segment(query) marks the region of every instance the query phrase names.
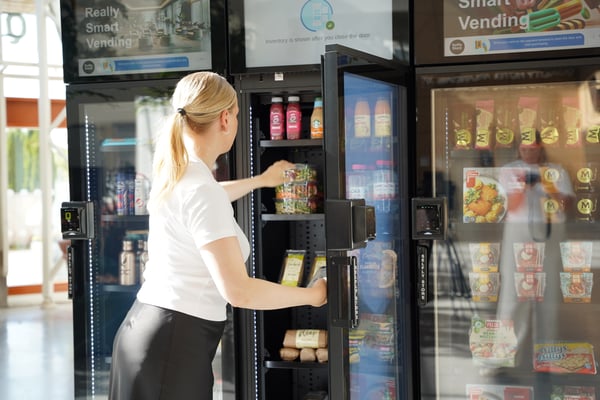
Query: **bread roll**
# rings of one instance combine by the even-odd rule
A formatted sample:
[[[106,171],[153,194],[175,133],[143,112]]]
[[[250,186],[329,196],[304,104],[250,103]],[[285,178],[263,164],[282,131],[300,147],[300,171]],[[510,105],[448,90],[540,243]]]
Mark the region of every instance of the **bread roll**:
[[[319,348],[314,352],[316,353],[317,361],[320,363],[324,363],[328,362],[328,348]]]
[[[312,348],[314,349],[327,347],[327,330],[311,329],[302,329],[298,330],[286,330],[283,342],[283,347],[296,348],[302,349],[303,348]]]
[[[279,354],[280,352],[280,356],[283,361],[292,361],[296,360],[299,356],[300,354],[300,350],[295,348],[287,348],[285,347],[280,349]]]
[[[315,362],[316,360],[316,354],[315,349],[311,348],[302,348],[300,351],[300,361],[303,362]]]

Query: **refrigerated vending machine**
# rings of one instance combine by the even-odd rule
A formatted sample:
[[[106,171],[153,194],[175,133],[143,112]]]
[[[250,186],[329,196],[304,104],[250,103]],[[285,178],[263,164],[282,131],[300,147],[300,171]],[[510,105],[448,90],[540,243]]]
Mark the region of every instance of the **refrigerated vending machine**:
[[[281,187],[257,191],[236,206],[237,218],[251,241],[253,252],[248,271],[254,276],[285,284],[307,286],[316,276],[326,276],[328,280],[328,304],[322,308],[302,307],[272,311],[235,310],[239,320],[247,321],[239,342],[241,368],[249,374],[244,391],[251,399],[399,399],[412,397],[411,322],[415,318],[408,306],[408,270],[400,268],[408,257],[408,203],[406,126],[407,90],[406,46],[408,10],[396,2],[378,4],[372,9],[357,1],[343,2],[302,1],[291,4],[271,1],[260,3],[280,18],[273,20],[251,1],[233,1],[229,4],[231,69],[240,100],[239,131],[236,141],[236,171],[242,176],[256,176],[278,159],[287,159],[295,164]],[[300,133],[292,111],[298,99],[300,107]],[[319,119],[320,105],[324,116]]]
[[[78,399],[107,399],[113,339],[143,280],[148,222],[146,203],[150,188],[154,143],[165,117],[173,113],[170,99],[177,80],[189,71],[210,70],[226,74],[226,51],[219,45],[226,40],[224,1],[206,0],[197,2],[175,1],[147,8],[134,7],[130,2],[105,2],[61,1],[61,7],[69,153],[70,201],[63,204],[60,211],[63,238],[71,241],[68,250],[69,293],[73,303],[75,395]],[[234,398],[234,367],[233,332],[229,324],[215,366],[215,397]],[[229,179],[232,174],[227,156],[220,160],[217,179]]]
[[[427,229],[413,229],[416,278],[419,285],[419,397],[426,399],[594,399],[598,394],[597,356],[600,340],[596,327],[598,263],[598,144],[598,82],[600,67],[598,32],[600,14],[594,1],[565,1],[487,2],[415,2],[415,35],[416,175],[417,189],[413,215],[422,217],[414,226],[436,226],[417,205],[438,205],[442,211],[440,236],[427,239]],[[431,21],[426,31],[417,21]]]

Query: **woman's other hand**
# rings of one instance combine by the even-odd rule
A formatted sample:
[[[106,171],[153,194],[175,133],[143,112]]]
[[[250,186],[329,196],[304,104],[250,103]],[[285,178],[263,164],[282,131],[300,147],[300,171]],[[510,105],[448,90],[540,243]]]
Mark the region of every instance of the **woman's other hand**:
[[[260,175],[262,182],[262,187],[274,187],[280,185],[284,183],[284,171],[295,168],[295,164],[285,160],[281,160],[274,163],[270,166]]]

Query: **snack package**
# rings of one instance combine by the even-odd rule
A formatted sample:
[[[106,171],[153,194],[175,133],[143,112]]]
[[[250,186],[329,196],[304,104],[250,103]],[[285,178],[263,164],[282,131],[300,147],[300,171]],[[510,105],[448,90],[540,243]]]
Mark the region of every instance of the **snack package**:
[[[294,168],[284,171],[284,183],[275,188],[275,210],[277,214],[303,214],[316,213],[321,209],[322,203],[322,193],[317,178],[317,173],[316,168],[308,164],[295,164]]]
[[[560,244],[561,259],[564,271],[569,272],[588,272],[591,270],[592,248],[593,245],[591,241],[567,241]]]
[[[532,400],[534,399],[533,392],[534,392],[533,387],[525,386],[495,385],[477,384],[466,384],[467,398],[469,400]]]
[[[550,400],[595,400],[595,388],[591,386],[570,386],[554,385],[550,396]]]
[[[493,138],[492,133],[494,118],[494,99],[489,99],[487,100],[479,100],[475,102],[476,124],[476,133],[474,147],[478,150],[490,150],[492,147],[492,140]]]
[[[525,145],[532,145],[536,143],[536,134],[538,119],[538,111],[539,97],[521,96],[518,101],[519,117],[520,144]]]
[[[496,109],[495,138],[495,148],[514,148],[516,133],[518,130],[518,111],[515,102],[510,99],[503,99],[505,100],[498,103]]]
[[[476,315],[472,317],[469,340],[469,345],[475,365],[489,367],[514,367],[518,342],[514,330],[514,324],[512,320],[485,319]]]
[[[314,349],[327,347],[328,335],[327,330],[313,329],[303,329],[293,330],[286,330],[282,344],[284,348],[297,348],[295,349],[312,348]]]
[[[582,342],[555,342],[551,343],[538,343],[534,345],[534,356],[533,361],[534,371],[539,372],[562,373],[567,373],[593,375],[597,374],[593,347],[590,343]]]
[[[531,242],[514,242],[513,247],[516,266],[516,270],[520,272],[538,272],[543,270],[545,243]]]
[[[562,98],[562,108],[564,127],[566,136],[565,143],[565,147],[569,147],[574,148],[582,146],[581,123],[582,116],[579,108],[578,99],[576,96],[570,96]]]
[[[600,143],[600,125],[595,124],[597,125],[592,125],[587,128],[585,136],[586,144],[592,145],[596,145]]]
[[[471,258],[473,271],[476,272],[498,272],[500,249],[500,243],[493,243],[484,242],[480,243],[469,243],[469,250]]]
[[[454,137],[454,148],[463,150],[470,149],[473,147],[474,134],[473,136],[474,128],[474,118],[475,110],[473,105],[465,103],[456,103],[451,106],[450,113],[451,127]]]
[[[560,285],[564,303],[591,303],[591,298],[593,283],[593,273],[589,272],[560,272]]]
[[[314,256],[308,280],[306,287],[311,287],[318,279],[325,278],[327,273],[326,269],[326,265],[327,261],[326,254],[324,251],[315,251],[315,256]]]
[[[472,300],[475,302],[497,302],[500,288],[500,274],[497,272],[469,272],[469,278],[472,296]]]
[[[293,250],[287,249],[285,255],[282,267],[280,279],[280,284],[287,286],[299,286],[304,270],[304,262],[306,251],[304,250]]]
[[[540,272],[515,272],[514,277],[515,287],[517,295],[517,299],[520,301],[543,301],[546,284],[546,273]]]
[[[540,127],[540,138],[545,147],[557,147],[560,142],[559,126],[560,120],[560,114],[555,100],[553,96],[545,96],[542,104],[539,109]]]

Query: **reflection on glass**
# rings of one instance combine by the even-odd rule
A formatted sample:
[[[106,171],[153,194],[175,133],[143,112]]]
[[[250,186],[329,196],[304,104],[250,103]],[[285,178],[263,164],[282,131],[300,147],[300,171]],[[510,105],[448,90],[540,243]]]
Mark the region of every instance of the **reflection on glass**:
[[[398,190],[397,129],[393,112],[399,108],[397,88],[393,85],[346,73],[345,78],[344,107],[345,112],[346,194],[347,199],[363,199],[375,209],[377,238],[367,244],[366,248],[352,252],[358,261],[359,326],[349,331],[349,346],[351,370],[351,399],[396,399],[397,364],[396,349],[396,282],[398,238],[398,209],[399,195]]]

